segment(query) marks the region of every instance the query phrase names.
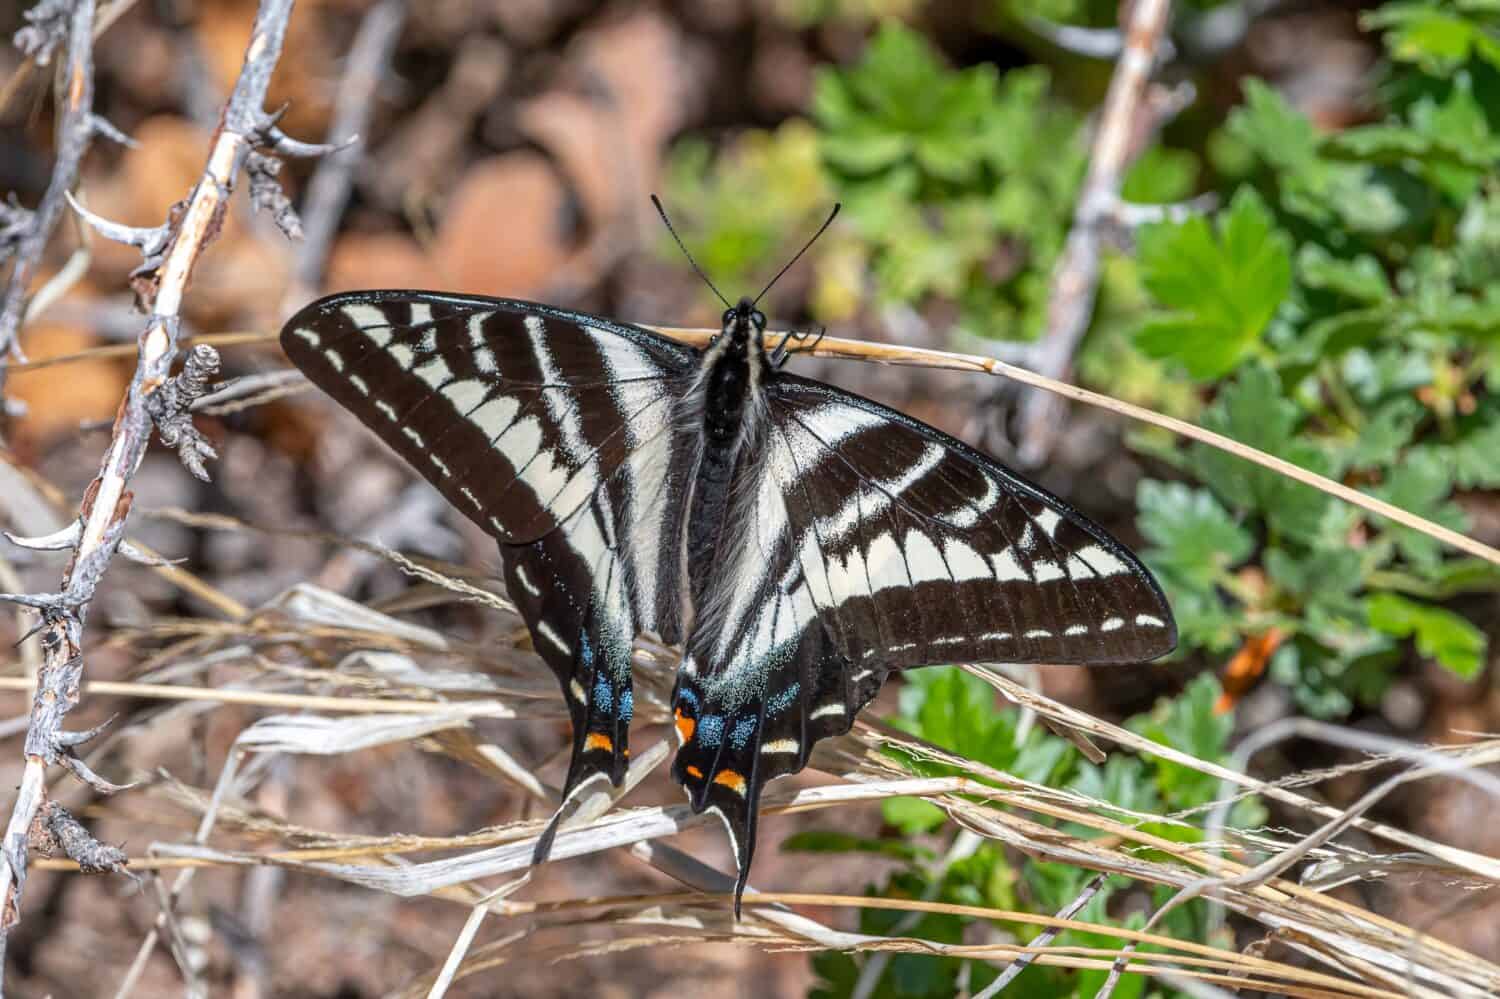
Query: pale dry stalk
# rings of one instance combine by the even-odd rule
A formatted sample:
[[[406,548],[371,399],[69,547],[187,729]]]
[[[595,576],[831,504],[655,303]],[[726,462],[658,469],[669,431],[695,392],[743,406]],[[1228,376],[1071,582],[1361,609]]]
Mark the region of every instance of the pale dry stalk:
[[[154,229],[133,229],[80,212],[102,235],[139,246],[147,257],[148,278],[141,291],[151,311],[138,341],[138,364],[116,418],[99,473],[85,492],[73,534],[73,552],[57,594],[4,596],[41,612],[44,660],[39,672],[25,748],[25,766],[0,857],[0,933],[17,920],[32,820],[46,799],[46,766],[60,762],[103,792],[117,789],[91,773],[73,750],[92,733],[68,733],[61,728],[65,716],[79,701],[83,674],[82,627],[95,589],[121,541],[132,498],[129,484],[147,449],[154,426],[170,431],[190,468],[213,451],[180,415],[202,390],[218,358],[212,348],[198,347],[179,377],[170,376],[177,355],[182,304],[196,262],[220,231],[239,172],[247,171],[255,204],[274,210],[284,231],[295,234],[296,222],[274,184],[275,154],[316,155],[326,149],[289,140],[263,108],[270,77],[279,57],[293,0],[261,0],[239,78],[225,106],[206,167],[186,202],[178,206],[167,223]],[[90,24],[74,30],[83,46],[90,44]]]

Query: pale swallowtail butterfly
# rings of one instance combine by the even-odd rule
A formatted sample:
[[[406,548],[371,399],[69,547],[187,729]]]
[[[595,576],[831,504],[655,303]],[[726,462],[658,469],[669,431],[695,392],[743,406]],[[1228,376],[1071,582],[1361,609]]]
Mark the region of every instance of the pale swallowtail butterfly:
[[[724,311],[720,334],[700,351],[638,326],[525,301],[408,290],[371,290],[332,295],[310,304],[287,322],[280,336],[286,355],[312,382],[352,412],[498,543],[507,587],[541,656],[556,674],[571,716],[573,742],[564,800],[596,780],[620,783],[628,762],[632,640],[647,631],[684,650],[671,703],[680,746],[672,769],[696,812],[716,810],[729,830],[738,866],[736,914],[754,852],[758,798],[767,780],[801,771],[817,741],[846,732],[892,670],[955,662],[1083,664],[1138,663],[1174,649],[1176,628],[1163,592],[1135,556],[1098,526],[1040,488],[939,430],[870,400],[784,370],[786,339],[769,348],[764,316],[748,298]]]

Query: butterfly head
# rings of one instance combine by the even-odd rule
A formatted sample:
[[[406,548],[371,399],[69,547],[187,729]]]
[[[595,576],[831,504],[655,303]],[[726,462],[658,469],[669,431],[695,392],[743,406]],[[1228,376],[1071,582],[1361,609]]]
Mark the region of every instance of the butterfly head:
[[[761,348],[766,324],[766,317],[756,306],[754,301],[744,296],[736,305],[725,310],[721,318],[722,324],[720,336],[740,347],[751,346],[757,349]]]

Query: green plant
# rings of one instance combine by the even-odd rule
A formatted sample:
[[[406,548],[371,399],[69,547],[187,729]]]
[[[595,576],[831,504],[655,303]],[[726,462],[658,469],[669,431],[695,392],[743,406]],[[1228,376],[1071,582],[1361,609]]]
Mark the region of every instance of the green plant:
[[[1037,728],[1021,729],[1021,713],[1013,707],[997,710],[995,692],[980,679],[956,669],[933,669],[911,672],[901,692],[897,728],[1017,777],[1071,790],[1129,811],[1152,813],[1193,808],[1215,800],[1218,783],[1200,773],[1154,757],[1115,754],[1099,767],[1083,761],[1068,741]],[[861,850],[901,861],[899,867],[871,891],[878,895],[928,899],[965,905],[1055,913],[1079,895],[1092,875],[1089,871],[1054,863],[1022,863],[992,843],[983,845],[969,855],[947,863],[923,836],[941,829],[946,815],[927,801],[899,798],[883,802],[884,818],[895,834],[876,840],[854,840],[846,835],[819,831],[792,836],[783,848],[811,852]],[[1180,696],[1127,723],[1141,735],[1212,761],[1224,761],[1233,718],[1214,712],[1218,686],[1211,676],[1202,676]],[[894,955],[872,995],[894,997],[951,996],[962,976],[974,992],[992,982],[998,970],[990,963],[914,954]],[[1019,996],[1093,996],[1105,973],[1035,967],[1009,987]],[[832,952],[813,959],[823,983],[813,996],[848,995],[867,957]],[[1140,929],[1145,919],[1138,912],[1123,921],[1111,918],[1111,900],[1128,885],[1123,879],[1111,879],[1078,915],[1080,919]],[[973,919],[929,914],[913,925],[902,924],[899,933],[957,943]],[[1173,914],[1167,931],[1184,939],[1208,939],[1207,911],[1195,904]],[[860,931],[888,935],[896,932],[903,915],[885,910],[864,910]],[[1244,827],[1262,822],[1265,813],[1252,798],[1236,805],[1230,823]],[[1151,833],[1181,842],[1199,839],[1196,829],[1151,822]],[[1113,941],[1100,936],[1069,931],[1058,938],[1057,945],[1112,946]],[[994,931],[1026,942],[1036,937],[1035,925],[995,923]],[[943,766],[910,760],[913,770],[927,776],[947,773]],[[1144,981],[1125,981],[1117,995],[1145,995]],[[1165,893],[1153,893],[1153,904],[1165,902]]]
[[[1402,0],[1365,15],[1390,57],[1379,91],[1385,109],[1370,123],[1327,134],[1268,85],[1243,80],[1243,100],[1201,148],[1148,147],[1123,183],[1129,202],[1171,202],[1199,192],[1205,175],[1223,208],[1211,215],[1141,227],[1126,251],[1105,250],[1098,304],[1076,365],[1080,378],[1116,395],[1173,413],[1460,531],[1470,527],[1462,493],[1500,487],[1500,6],[1495,0]],[[847,222],[816,250],[811,311],[829,321],[894,303],[957,318],[957,328],[979,335],[1027,341],[1041,332],[1050,280],[1071,219],[1086,155],[1083,114],[1062,100],[1046,68],[947,67],[933,45],[911,29],[885,22],[853,65],[819,73],[809,125],[795,125],[797,163],[847,206]],[[1144,555],[1169,591],[1186,655],[1217,665],[1248,652],[1311,714],[1337,718],[1378,702],[1397,672],[1422,656],[1465,678],[1478,674],[1490,650],[1461,602],[1500,589],[1496,568],[1217,450],[1141,430],[1130,442],[1160,464],[1136,492]],[[1201,774],[1158,759],[1118,754],[1092,767],[1063,739],[1021,725],[974,677],[933,669],[904,676],[898,724],[914,734],[996,768],[1148,815],[1204,806],[1218,791]],[[886,836],[867,840],[826,832],[794,837],[792,849],[882,854],[900,867],[870,892],[1052,913],[1077,896],[1089,874],[1050,863],[1020,865],[991,843],[949,863],[944,812],[922,800],[885,802]],[[1180,697],[1129,723],[1133,730],[1208,760],[1223,760],[1231,718],[1215,713],[1218,685],[1201,677]],[[994,965],[923,955],[892,955],[874,996],[947,995],[994,981]],[[771,158],[743,177],[745,136],[720,157],[683,151],[680,176],[708,178],[703,194],[744,202],[740,189],[765,190],[771,216],[781,209]],[[969,921],[866,909],[862,930],[959,941]],[[1103,976],[1036,967],[1011,984],[1008,995],[1091,995]],[[815,959],[822,995],[848,995],[864,967],[863,958],[832,953]],[[1112,23],[1115,4],[1060,0],[1029,11],[1081,23]],[[1166,933],[1204,941],[1209,925],[1196,904],[1173,913]],[[1080,916],[1105,921],[1120,910],[1125,883],[1111,881]],[[1160,987],[1126,978],[1115,995],[1164,995]],[[1259,805],[1241,801],[1231,819],[1238,826],[1260,822]],[[1192,829],[1152,823],[1154,834],[1193,839]],[[1035,928],[994,925],[993,930],[1029,941]],[[816,222],[810,202],[801,204],[800,224]]]
[[[1393,111],[1382,121],[1323,136],[1275,91],[1249,80],[1244,104],[1231,115],[1223,139],[1245,174],[1216,230],[1205,219],[1153,226],[1139,234],[1141,279],[1161,310],[1145,318],[1135,337],[1140,348],[1202,382],[1215,398],[1200,416],[1206,426],[1325,475],[1343,479],[1443,525],[1464,531],[1469,520],[1453,499],[1456,490],[1500,487],[1500,407],[1493,395],[1500,357],[1500,285],[1496,285],[1500,140],[1490,95],[1500,96],[1500,79],[1480,38],[1494,27],[1466,20],[1467,62],[1456,55],[1459,13],[1397,3],[1374,13],[1371,24],[1392,26],[1387,45],[1402,62],[1390,77]],[[1271,629],[1286,638],[1271,660],[1272,676],[1291,686],[1304,710],[1329,717],[1380,698],[1410,636],[1418,652],[1465,678],[1478,673],[1487,646],[1483,632],[1442,603],[1462,593],[1500,588],[1494,567],[1446,552],[1432,539],[1368,516],[1271,472],[1197,445],[1160,451],[1203,488],[1144,482],[1138,496],[1150,563],[1160,570],[1178,611],[1185,648],[1221,653]]]
[[[888,22],[874,35],[860,63],[846,70],[826,70],[818,76],[813,105],[824,162],[847,204],[850,219],[863,244],[878,295],[885,301],[919,302],[934,298],[956,302],[968,328],[987,334],[1029,339],[1040,329],[1048,274],[1062,242],[1086,152],[1077,140],[1080,116],[1048,96],[1048,78],[1041,68],[1000,75],[988,64],[956,71],[946,69],[927,41],[909,30]]]

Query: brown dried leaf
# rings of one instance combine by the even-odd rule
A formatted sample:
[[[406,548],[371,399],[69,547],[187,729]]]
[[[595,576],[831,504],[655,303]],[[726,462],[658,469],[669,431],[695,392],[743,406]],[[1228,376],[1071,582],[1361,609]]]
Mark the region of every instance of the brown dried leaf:
[[[522,105],[517,120],[520,129],[555,157],[582,200],[590,222],[597,227],[614,220],[629,208],[643,206],[656,181],[666,143],[682,124],[688,87],[682,41],[677,31],[659,15],[643,13],[586,34],[570,59],[569,74],[580,82],[579,93],[553,92]]]
[[[352,233],[339,239],[332,249],[327,267],[326,290],[330,292],[366,288],[384,288],[407,287],[416,288],[441,287],[443,283],[436,267],[419,245],[412,238],[396,233]]]
[[[58,436],[76,434],[81,422],[111,419],[122,397],[129,378],[128,368],[120,359],[81,360],[67,364],[15,372],[7,386],[14,397],[26,405],[28,414],[16,425],[18,441],[38,446]],[[84,328],[43,321],[28,324],[23,333],[22,344],[29,360],[38,361],[75,353],[100,345],[100,341]]]
[[[444,279],[441,286],[457,291],[496,295],[535,296],[571,256],[567,228],[567,203],[563,187],[544,157],[524,151],[482,161],[469,170],[446,207],[434,248],[433,258]]]

